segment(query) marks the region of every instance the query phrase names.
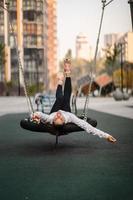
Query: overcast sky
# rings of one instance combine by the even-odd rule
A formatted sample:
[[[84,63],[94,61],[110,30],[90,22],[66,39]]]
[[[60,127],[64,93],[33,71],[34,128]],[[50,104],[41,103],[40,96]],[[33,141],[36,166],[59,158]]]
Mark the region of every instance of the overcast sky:
[[[75,41],[76,37],[80,32],[84,33],[88,36],[89,42],[90,45],[95,49],[99,26],[102,10],[102,5],[101,0],[57,0],[57,33],[59,48],[58,53],[60,58],[64,57],[64,56],[68,49],[72,49],[73,55],[74,57],[75,55]],[[130,11],[130,7],[128,3],[128,0],[113,0],[105,9],[100,39],[100,44],[99,49],[103,44],[103,36],[104,34],[113,33],[118,33],[132,31]],[[109,0],[105,1],[109,3]]]

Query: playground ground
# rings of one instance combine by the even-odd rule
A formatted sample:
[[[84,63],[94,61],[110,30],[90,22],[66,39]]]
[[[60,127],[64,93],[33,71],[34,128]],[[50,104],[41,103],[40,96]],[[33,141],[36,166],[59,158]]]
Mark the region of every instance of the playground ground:
[[[57,148],[55,148],[55,137],[47,133],[41,133],[26,131],[19,126],[20,120],[27,116],[27,106],[24,98],[15,98],[12,97],[7,99],[0,98],[0,107],[1,111],[0,122],[0,199],[5,200],[13,199],[16,200],[44,200],[71,200],[75,199],[82,200],[129,200],[133,199],[133,193],[132,189],[133,181],[133,158],[132,154],[133,148],[133,121],[132,117],[133,103],[132,98],[128,101],[115,102],[113,99],[90,99],[89,109],[88,114],[93,118],[97,119],[98,123],[97,129],[98,128],[111,134],[117,138],[117,143],[113,144],[106,141],[95,136],[89,135],[84,132],[73,133],[59,138],[59,144]],[[83,99],[79,99],[78,105],[81,110],[83,106]]]

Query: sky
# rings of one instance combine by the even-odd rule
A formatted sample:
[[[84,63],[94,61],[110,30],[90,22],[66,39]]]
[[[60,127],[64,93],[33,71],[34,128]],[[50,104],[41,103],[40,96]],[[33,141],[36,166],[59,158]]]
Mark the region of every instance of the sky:
[[[94,49],[95,49],[100,22],[102,10],[102,1],[100,0],[57,0],[57,27],[58,49],[58,53],[59,59],[62,59],[65,55],[68,49],[72,49],[72,54],[74,58],[75,54],[75,45],[76,37],[79,33],[83,33],[88,36],[89,45]],[[110,4],[105,7],[104,14],[101,31],[99,45],[99,50],[103,45],[103,38],[105,34],[114,33],[125,33],[129,31],[132,31],[131,19],[130,10],[130,5],[128,4],[128,0],[113,0]],[[110,0],[105,1],[108,3]]]

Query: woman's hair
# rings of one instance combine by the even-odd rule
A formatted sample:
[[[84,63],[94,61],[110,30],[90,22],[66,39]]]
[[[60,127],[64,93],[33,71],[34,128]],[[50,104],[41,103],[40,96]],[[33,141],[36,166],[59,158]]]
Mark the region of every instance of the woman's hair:
[[[62,124],[55,124],[53,121],[53,126],[60,131],[62,131],[63,127],[64,127],[64,123]]]

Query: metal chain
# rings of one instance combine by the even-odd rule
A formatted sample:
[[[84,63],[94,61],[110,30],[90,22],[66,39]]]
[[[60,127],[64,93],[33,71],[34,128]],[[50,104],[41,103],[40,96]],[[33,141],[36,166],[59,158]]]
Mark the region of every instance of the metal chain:
[[[26,81],[25,82],[24,72],[21,61],[20,54],[18,53],[20,53],[17,45],[16,38],[13,26],[10,20],[9,24],[10,23],[11,28],[14,40],[15,47],[16,51],[18,64],[19,70],[19,74],[23,75],[22,76],[22,77],[24,92],[27,102],[29,110],[29,113],[33,113],[34,111],[30,96],[28,91],[28,87]]]

